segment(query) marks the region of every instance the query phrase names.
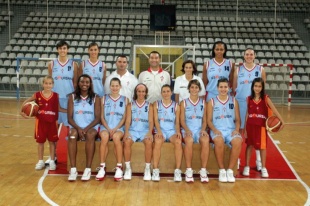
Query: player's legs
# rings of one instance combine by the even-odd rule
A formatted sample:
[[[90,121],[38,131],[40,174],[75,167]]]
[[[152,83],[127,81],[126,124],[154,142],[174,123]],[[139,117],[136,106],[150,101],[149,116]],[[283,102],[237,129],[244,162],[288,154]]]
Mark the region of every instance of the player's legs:
[[[215,155],[218,165],[219,169],[225,169],[224,166],[224,140],[222,136],[217,136],[213,138],[214,145],[214,149]]]
[[[262,168],[266,168],[266,149],[261,149],[260,152],[262,167]]]
[[[175,161],[175,167],[176,169],[180,169],[181,168],[182,156],[183,152],[182,147],[182,140],[181,138],[177,138],[177,135],[175,134],[170,137],[170,142],[174,145]]]
[[[132,145],[134,142],[132,139],[128,138],[123,141],[124,154],[124,158],[125,162],[130,162],[131,158],[131,149]]]
[[[199,141],[199,142],[201,146],[201,168],[206,168],[209,156],[209,136],[200,136]]]
[[[143,138],[143,142],[145,147],[145,162],[147,163],[151,163],[152,157],[152,152],[153,148],[152,150],[153,143],[151,139],[149,138],[145,138],[144,140]]]
[[[76,167],[76,160],[77,148],[77,144],[78,134],[76,129],[72,128],[71,128],[68,141],[68,150],[70,162],[70,166],[72,167]]]
[[[100,164],[105,163],[107,155],[106,155],[108,152],[108,145],[107,147],[109,140],[109,134],[107,130],[104,130],[100,132],[99,135],[101,139],[100,145],[100,149],[99,153],[100,157]]]
[[[233,169],[234,167],[237,163],[238,157],[239,157],[242,145],[242,140],[241,135],[240,137],[236,137],[234,138],[230,141],[231,147],[230,158],[229,162],[228,169]]]
[[[153,169],[158,169],[159,162],[160,160],[161,152],[161,148],[164,141],[164,137],[158,137],[156,134],[154,140],[153,157]]]
[[[124,133],[121,131],[116,131],[113,135],[112,140],[113,138],[114,145],[114,149],[116,157],[117,163],[122,163],[123,153],[123,148],[122,141]]]
[[[193,154],[192,150],[194,149],[192,149],[194,141],[193,137],[191,136],[185,136],[184,139],[183,138],[185,144],[184,149],[184,153],[186,165],[186,168],[191,168],[192,160],[192,152]]]
[[[95,139],[97,135],[97,131],[93,128],[92,128],[88,130],[86,134],[85,148],[86,156],[86,168],[91,168],[93,158],[95,150]]]

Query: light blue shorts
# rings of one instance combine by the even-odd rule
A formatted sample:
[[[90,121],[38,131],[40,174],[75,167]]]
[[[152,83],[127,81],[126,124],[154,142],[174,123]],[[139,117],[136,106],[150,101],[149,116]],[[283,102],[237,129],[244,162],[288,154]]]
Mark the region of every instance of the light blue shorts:
[[[103,125],[100,125],[100,131],[108,130],[103,126]],[[117,130],[118,131],[122,131],[120,132],[124,133],[124,126],[122,126],[122,127]]]
[[[199,143],[199,139],[201,135],[200,134],[201,129],[197,130],[191,130],[192,134],[193,134],[192,138],[194,139],[194,143]],[[186,133],[184,129],[181,130],[183,138],[185,137],[185,133]]]
[[[176,132],[175,130],[162,130],[163,136],[165,140],[165,142],[169,142],[171,137],[172,136],[177,133]]]
[[[220,130],[223,136],[221,137],[224,139],[224,143],[230,147],[231,147],[231,141],[235,138],[242,138],[240,134],[239,134],[232,136],[231,137],[231,133],[235,130]],[[220,135],[215,135],[213,131],[211,129],[210,133],[211,139],[214,140],[214,138],[218,137]]]
[[[149,131],[138,131],[130,130],[129,128],[129,138],[133,140],[133,142],[142,142],[145,138],[145,137],[148,132]]]

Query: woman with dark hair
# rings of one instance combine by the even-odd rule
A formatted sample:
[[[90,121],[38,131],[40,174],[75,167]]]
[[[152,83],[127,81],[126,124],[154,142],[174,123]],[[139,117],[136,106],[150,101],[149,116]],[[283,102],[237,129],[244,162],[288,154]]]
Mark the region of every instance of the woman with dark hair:
[[[190,96],[189,92],[187,88],[189,81],[196,79],[198,80],[202,88],[200,92],[199,93],[199,97],[203,97],[205,94],[205,88],[202,79],[198,76],[197,75],[197,69],[195,63],[191,60],[185,60],[182,65],[182,69],[183,75],[176,78],[174,86],[175,100],[178,103],[187,98]]]
[[[89,59],[84,61],[80,64],[79,73],[82,74],[87,74],[92,77],[93,82],[94,92],[100,96],[101,97],[103,97],[104,93],[104,85],[103,87],[106,77],[106,64],[98,59],[98,54],[99,56],[100,49],[97,43],[93,42],[88,45],[88,47]]]
[[[90,76],[86,74],[82,74],[78,79],[78,84],[74,92],[69,96],[68,107],[68,121],[70,125],[70,130],[68,142],[68,150],[70,162],[71,167],[68,179],[70,181],[75,181],[77,177],[76,161],[77,147],[77,140],[85,141],[86,161],[86,167],[83,174],[81,179],[84,181],[89,181],[91,174],[91,166],[95,149],[95,138],[97,134],[99,126],[100,118],[100,99],[93,91],[92,80]]]
[[[229,80],[229,86],[232,87],[233,75],[234,67],[234,63],[227,59],[226,53],[227,53],[227,44],[221,41],[218,41],[214,43],[212,50],[212,59],[211,59],[204,64],[202,77],[204,84],[206,88],[206,101],[209,101],[211,98],[215,98],[218,94],[217,84],[219,79],[224,78],[230,79]]]

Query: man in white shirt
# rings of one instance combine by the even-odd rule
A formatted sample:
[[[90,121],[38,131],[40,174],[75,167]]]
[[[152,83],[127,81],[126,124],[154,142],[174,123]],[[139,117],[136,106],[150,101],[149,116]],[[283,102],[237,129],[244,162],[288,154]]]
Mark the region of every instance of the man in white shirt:
[[[136,77],[127,70],[128,62],[127,58],[125,55],[121,55],[117,57],[116,62],[116,67],[117,67],[116,71],[112,72],[106,79],[104,87],[105,91],[105,94],[109,94],[110,92],[110,80],[114,77],[116,77],[120,79],[122,88],[121,86],[120,94],[127,97],[130,100],[132,100],[134,92],[134,89],[138,83],[138,81]]]
[[[161,87],[166,84],[170,85],[170,74],[166,71],[163,70],[160,66],[161,57],[160,53],[156,51],[152,51],[149,55],[149,62],[150,66],[147,70],[142,72],[139,76],[139,82],[145,84],[148,88],[148,95],[147,100],[151,103],[161,99]]]

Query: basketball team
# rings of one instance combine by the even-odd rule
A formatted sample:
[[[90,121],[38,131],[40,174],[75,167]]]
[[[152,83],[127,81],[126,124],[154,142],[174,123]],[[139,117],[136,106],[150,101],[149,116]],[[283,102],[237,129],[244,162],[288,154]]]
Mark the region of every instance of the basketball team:
[[[59,57],[48,64],[49,75],[42,80],[43,90],[37,92],[23,103],[34,101],[39,105],[39,111],[36,116],[35,131],[35,138],[38,145],[38,162],[34,168],[39,171],[49,164],[49,170],[56,170],[56,163],[57,159],[55,154],[58,138],[58,124],[69,127],[68,146],[68,151],[71,168],[69,172],[68,181],[76,181],[78,174],[76,166],[77,141],[85,141],[86,167],[81,178],[83,182],[91,179],[91,167],[95,149],[95,140],[100,137],[100,165],[95,179],[101,181],[106,177],[106,160],[108,152],[108,142],[113,140],[116,162],[114,181],[128,180],[132,179],[131,156],[131,148],[134,142],[144,142],[145,167],[143,179],[147,181],[160,181],[160,172],[159,167],[161,148],[164,142],[173,143],[175,160],[174,181],[178,182],[182,181],[181,161],[184,154],[186,167],[185,176],[185,182],[194,182],[192,165],[193,151],[193,144],[198,142],[201,146],[201,168],[199,172],[201,182],[209,182],[207,168],[209,153],[209,144],[213,144],[215,155],[219,169],[219,182],[235,182],[233,169],[237,164],[244,138],[246,143],[246,164],[242,173],[245,177],[250,175],[250,160],[253,147],[256,151],[256,169],[261,172],[261,176],[265,178],[269,177],[266,167],[266,148],[267,140],[266,119],[271,115],[270,111],[281,121],[283,129],[284,121],[267,94],[264,87],[266,79],[264,68],[254,63],[255,53],[253,49],[249,48],[244,51],[244,63],[238,68],[226,57],[227,47],[225,43],[221,41],[215,42],[212,49],[212,58],[204,64],[203,69],[202,80],[197,74],[196,64],[191,60],[184,61],[181,70],[184,74],[176,78],[173,92],[170,85],[171,81],[169,73],[160,67],[161,55],[158,51],[152,51],[149,55],[149,68],[145,71],[141,72],[138,79],[127,70],[128,60],[126,56],[121,55],[116,58],[116,70],[106,77],[106,64],[99,60],[100,49],[97,43],[92,43],[88,45],[89,58],[79,65],[68,57],[69,44],[64,41],[59,41],[56,46]],[[224,147],[226,143],[231,149],[229,163],[226,169],[224,165]],[[47,139],[49,143],[50,157],[45,163],[43,160],[44,144]],[[21,116],[28,118],[26,114],[21,111]],[[123,158],[125,163],[123,168]]]

